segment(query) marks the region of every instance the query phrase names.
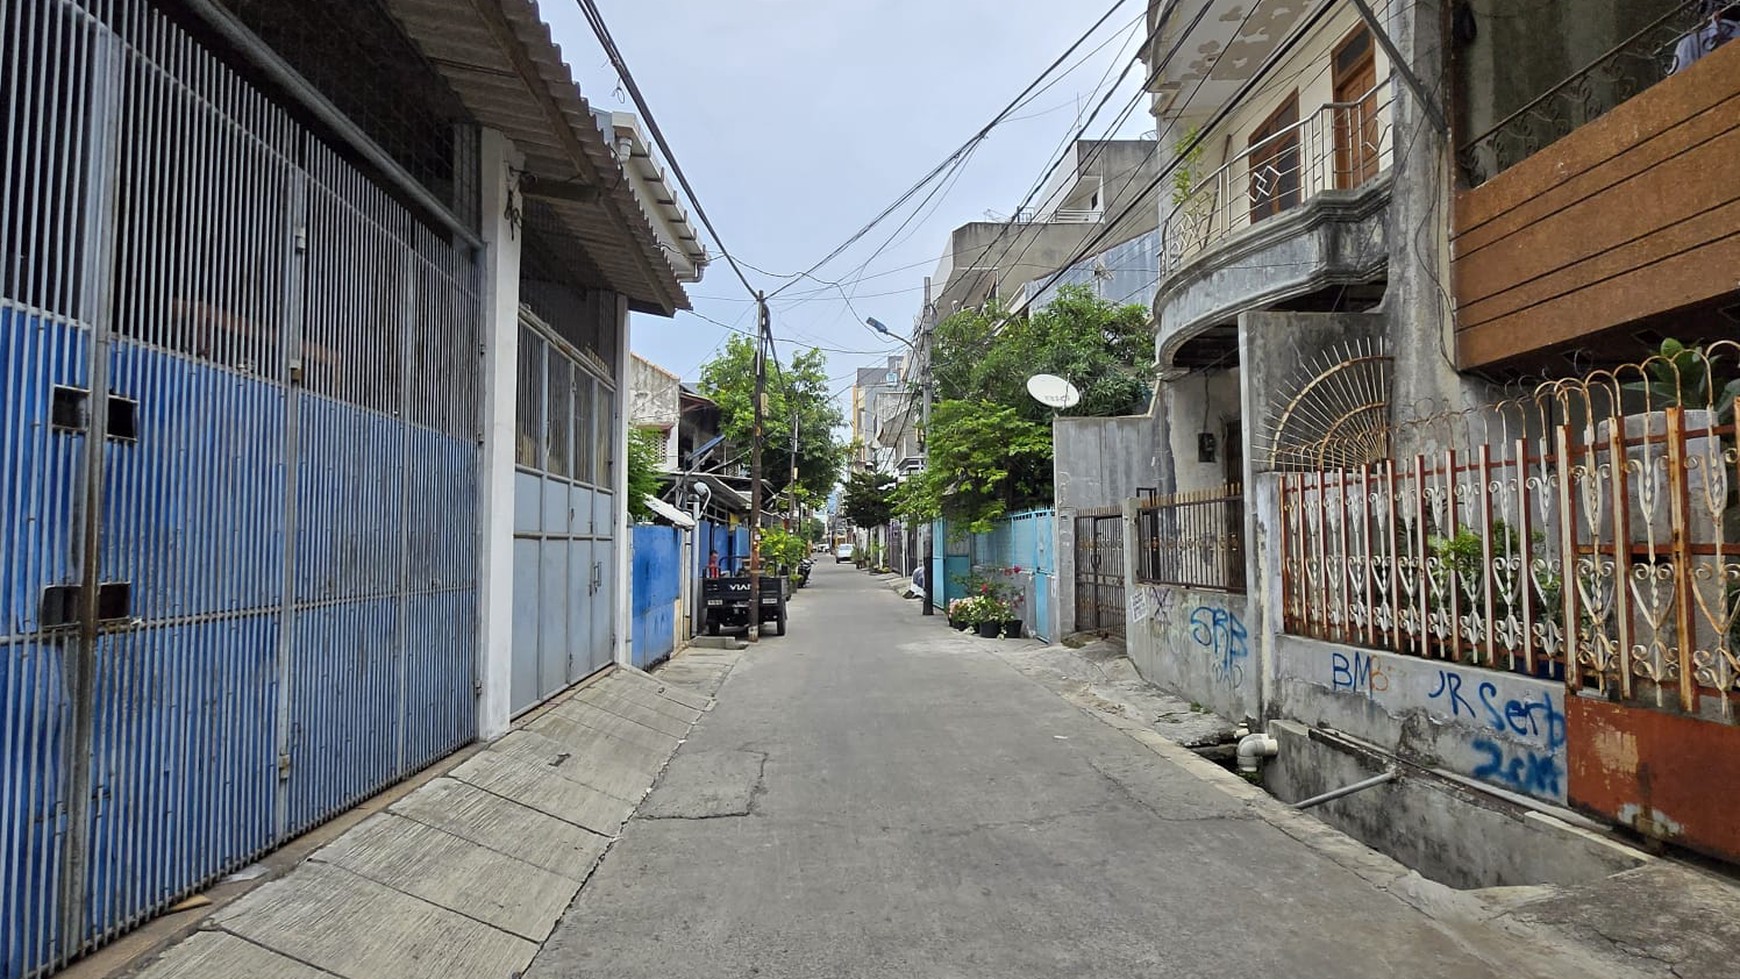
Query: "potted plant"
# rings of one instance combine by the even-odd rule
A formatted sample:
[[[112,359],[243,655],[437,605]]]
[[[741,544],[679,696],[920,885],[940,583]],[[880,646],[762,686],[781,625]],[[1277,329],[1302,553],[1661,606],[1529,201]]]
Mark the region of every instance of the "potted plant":
[[[1009,614],[1008,605],[990,594],[982,594],[968,600],[970,604],[968,615],[976,628],[978,635],[984,638],[997,638],[1002,634],[1003,624]]]
[[[1021,567],[1014,566],[1002,569],[1005,581],[998,585],[995,590],[1006,609],[1002,625],[1005,638],[1022,639],[1024,623],[1021,612],[1025,599],[1024,590],[1017,577],[1022,571]]]
[[[969,600],[965,598],[957,598],[949,601],[947,607],[947,614],[950,627],[959,630],[969,629],[972,625],[965,617],[966,613],[964,606]]]

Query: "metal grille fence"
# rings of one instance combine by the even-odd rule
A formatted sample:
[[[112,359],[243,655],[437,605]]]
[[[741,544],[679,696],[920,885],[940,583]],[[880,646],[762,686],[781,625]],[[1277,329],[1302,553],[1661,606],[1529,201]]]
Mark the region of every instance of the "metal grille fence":
[[[1120,513],[1079,512],[1075,519],[1075,582],[1076,626],[1079,631],[1104,631],[1124,633],[1125,627],[1124,546],[1123,520]]]
[[[1136,574],[1139,581],[1242,593],[1245,589],[1244,502],[1242,487],[1235,483],[1216,489],[1153,498],[1140,502],[1136,516],[1137,542]]]
[[[1740,680],[1740,474],[1734,419],[1740,344],[1726,340],[1705,350],[1543,386],[1528,399],[1417,422],[1405,434],[1442,447],[1405,460],[1281,477],[1284,622],[1289,632],[1569,681],[1624,701],[1734,719]]]
[[[0,978],[37,975],[474,737],[475,530],[481,317],[475,256],[443,240],[148,0],[13,0],[0,8],[0,377],[0,717]]]

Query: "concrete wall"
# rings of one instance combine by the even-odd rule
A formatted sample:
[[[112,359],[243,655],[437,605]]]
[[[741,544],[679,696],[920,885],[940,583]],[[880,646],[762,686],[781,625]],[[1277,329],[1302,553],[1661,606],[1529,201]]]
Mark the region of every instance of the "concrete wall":
[[[1565,802],[1567,768],[1564,684],[1504,672],[1281,635],[1275,644],[1276,694],[1268,714],[1313,726],[1326,725],[1421,763],[1443,768],[1510,791],[1561,804]]]
[[[662,468],[666,471],[675,471],[679,468],[678,441],[674,434],[680,421],[681,405],[681,381],[676,375],[636,355],[629,355],[629,425],[635,429],[652,428],[667,433]]]
[[[1131,584],[1126,591],[1126,653],[1144,679],[1234,720],[1258,716],[1262,668],[1257,656],[1248,596],[1165,585]],[[1132,530],[1126,540],[1134,541]]]
[[[1160,398],[1165,407],[1167,440],[1169,448],[1168,485],[1162,492],[1177,493],[1200,491],[1243,480],[1243,471],[1237,467],[1229,469],[1229,428],[1240,433],[1240,438],[1248,447],[1249,439],[1244,435],[1240,369],[1195,374],[1162,384]],[[1202,433],[1214,434],[1218,445],[1213,462],[1200,462],[1198,440]]]
[[[1151,415],[1109,417],[1056,417],[1053,422],[1054,452],[1054,500],[1059,508],[1114,507],[1137,495],[1138,489],[1159,487],[1158,456],[1164,451],[1157,437],[1157,420]]]
[[[1504,799],[1474,792],[1455,782],[1404,769],[1401,778],[1313,808],[1312,814],[1434,880],[1458,888],[1580,883],[1636,867],[1643,862],[1640,853]],[[1283,801],[1294,802],[1364,780],[1391,767],[1389,760],[1322,731],[1278,721],[1266,728],[1279,742],[1278,756],[1263,763],[1263,786]]]

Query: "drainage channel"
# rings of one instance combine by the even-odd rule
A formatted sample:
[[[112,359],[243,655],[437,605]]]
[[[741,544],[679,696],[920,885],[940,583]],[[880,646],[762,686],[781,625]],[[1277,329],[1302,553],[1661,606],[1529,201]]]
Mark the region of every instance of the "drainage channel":
[[[1459,889],[1548,884],[1566,885],[1591,881],[1640,866],[1648,858],[1607,831],[1571,813],[1480,788],[1449,773],[1402,761],[1382,750],[1333,731],[1271,721],[1263,735],[1247,739],[1243,760],[1236,745],[1220,745],[1197,752],[1252,781],[1278,800],[1302,810],[1432,880]]]

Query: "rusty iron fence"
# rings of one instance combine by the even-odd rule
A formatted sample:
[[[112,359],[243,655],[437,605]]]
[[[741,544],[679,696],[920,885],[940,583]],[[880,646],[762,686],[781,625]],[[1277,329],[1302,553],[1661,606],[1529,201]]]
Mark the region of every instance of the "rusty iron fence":
[[[1396,429],[1397,442],[1420,450],[1409,458],[1280,475],[1284,623],[1287,632],[1550,678],[1624,702],[1732,720],[1740,687],[1740,460],[1736,453],[1735,415],[1740,395],[1740,342],[1722,342],[1575,379],[1544,383],[1525,396],[1478,409],[1432,414]]]
[[[1137,546],[1136,575],[1137,581],[1241,593],[1245,591],[1244,498],[1241,484],[1229,484],[1215,489],[1148,498],[1138,502],[1136,517]]]
[[[1113,510],[1080,510],[1075,518],[1075,605],[1077,630],[1124,633],[1125,628],[1124,537],[1121,512]]]

